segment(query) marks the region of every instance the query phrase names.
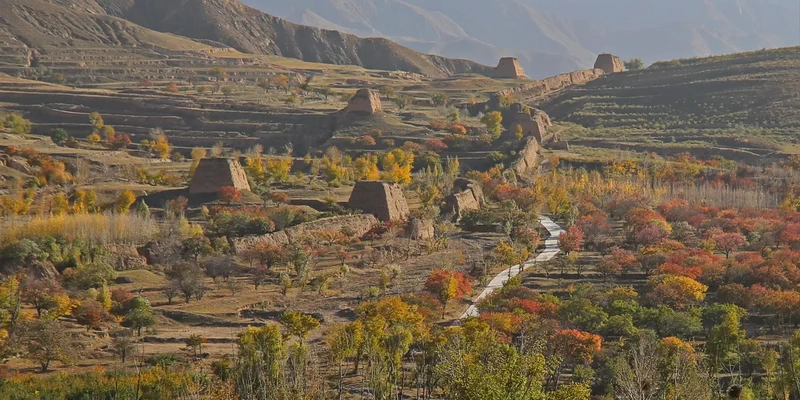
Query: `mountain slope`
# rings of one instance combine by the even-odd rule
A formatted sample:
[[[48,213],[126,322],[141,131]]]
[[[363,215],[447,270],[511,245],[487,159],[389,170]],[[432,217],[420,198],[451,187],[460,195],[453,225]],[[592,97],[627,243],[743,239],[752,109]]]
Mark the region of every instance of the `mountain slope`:
[[[118,16],[154,30],[173,33],[191,38],[217,41],[245,52],[277,55],[314,62],[357,65],[372,69],[401,70],[431,75],[444,75],[469,72],[489,74],[490,68],[467,60],[454,60],[438,56],[423,54],[381,38],[360,38],[350,34],[298,25],[248,7],[235,0],[175,0],[167,2],[160,0],[98,0],[110,14]]]
[[[601,2],[590,0],[436,0],[273,0],[243,0],[249,5],[296,22],[325,27],[336,27],[356,34],[386,37],[418,50],[454,57],[473,59],[486,64],[494,64],[500,56],[517,56],[522,62],[529,76],[540,77],[591,66],[597,53],[612,52],[624,58],[641,57],[647,62],[667,59],[737,52],[768,47],[788,46],[797,43],[799,24],[797,18],[800,7],[794,0],[620,0]]]
[[[361,39],[353,35],[294,24],[248,7],[235,0],[27,0],[0,0],[0,45],[6,43],[10,48],[25,47],[33,49],[49,46],[61,48],[84,47],[89,44],[113,47],[139,48],[149,46],[181,51],[210,49],[209,44],[218,47],[232,47],[243,52],[283,56],[314,62],[355,65],[373,69],[400,70],[438,76],[469,72],[488,74],[492,68],[467,60],[456,60],[433,55],[422,54],[382,38]]]

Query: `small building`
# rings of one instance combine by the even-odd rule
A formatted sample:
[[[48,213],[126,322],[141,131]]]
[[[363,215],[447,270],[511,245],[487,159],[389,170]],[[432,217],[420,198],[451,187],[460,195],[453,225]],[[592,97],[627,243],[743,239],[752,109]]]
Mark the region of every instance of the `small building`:
[[[189,194],[204,194],[217,193],[221,188],[229,186],[242,190],[251,190],[245,171],[238,160],[226,158],[205,158],[200,161],[191,181],[189,189]]]
[[[382,105],[380,95],[376,92],[369,89],[359,89],[356,93],[350,100],[347,106],[343,111],[346,113],[352,113],[375,114],[382,111]]]

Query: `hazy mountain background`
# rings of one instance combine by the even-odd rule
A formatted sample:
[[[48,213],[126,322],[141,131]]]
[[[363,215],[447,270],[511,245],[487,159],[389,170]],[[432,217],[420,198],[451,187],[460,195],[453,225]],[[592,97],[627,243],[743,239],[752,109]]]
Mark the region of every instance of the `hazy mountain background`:
[[[542,77],[591,66],[598,52],[611,52],[625,59],[639,57],[648,62],[800,44],[800,2],[794,0],[455,0],[243,0],[246,4],[294,22],[371,37],[385,37],[417,50],[452,57],[467,58],[493,66],[501,56],[517,56],[530,77]]]

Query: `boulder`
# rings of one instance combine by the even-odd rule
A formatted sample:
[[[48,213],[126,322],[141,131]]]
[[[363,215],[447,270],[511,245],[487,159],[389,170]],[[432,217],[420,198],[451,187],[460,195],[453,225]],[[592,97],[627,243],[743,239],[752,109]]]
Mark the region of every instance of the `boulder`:
[[[595,69],[599,69],[603,70],[607,74],[611,74],[621,72],[625,70],[624,64],[620,58],[614,55],[605,53],[599,55],[594,66]]]
[[[114,282],[117,284],[131,284],[135,283],[135,280],[133,278],[126,276],[119,276],[121,277],[117,277]]]
[[[511,169],[514,171],[518,178],[523,179],[531,177],[538,169],[538,152],[540,147],[539,142],[535,137],[529,137],[526,143],[519,152],[516,160],[511,163]]]
[[[59,275],[58,271],[52,262],[48,261],[39,260],[35,260],[29,265],[28,270],[30,271],[29,274],[35,276],[39,278],[52,279],[58,279]]]
[[[7,167],[15,170],[22,173],[30,175],[32,172],[31,168],[27,160],[23,158],[19,157],[5,157],[5,163]]]
[[[516,132],[517,126],[522,126],[522,132],[524,137],[534,137],[541,143],[547,141],[550,136],[548,133],[549,128],[552,126],[552,122],[549,116],[544,112],[540,110],[535,110],[527,109],[513,114],[511,126],[511,132]]]
[[[361,181],[356,183],[348,203],[348,207],[373,215],[383,222],[408,219],[409,211],[408,204],[402,189],[398,184],[394,184],[377,181]]]
[[[454,181],[453,193],[445,198],[445,206],[443,212],[453,216],[454,220],[458,221],[462,217],[464,212],[472,210],[480,210],[485,203],[485,201],[481,186],[476,182],[463,178],[459,178]]]
[[[414,219],[409,223],[408,230],[409,238],[413,240],[428,240],[433,239],[435,234],[435,230],[434,225],[432,220],[424,219]]]
[[[238,160],[225,158],[207,158],[201,160],[192,178],[189,190],[189,194],[204,194],[217,193],[222,187],[231,186],[241,190],[250,190],[250,186],[244,170]]]
[[[359,113],[374,114],[382,112],[382,105],[379,93],[376,92],[369,89],[359,89],[356,93],[350,100],[347,106],[343,111],[346,113]]]
[[[521,79],[526,78],[525,73],[521,65],[517,59],[512,57],[505,57],[500,59],[498,65],[495,69],[493,74],[493,78],[504,79]]]

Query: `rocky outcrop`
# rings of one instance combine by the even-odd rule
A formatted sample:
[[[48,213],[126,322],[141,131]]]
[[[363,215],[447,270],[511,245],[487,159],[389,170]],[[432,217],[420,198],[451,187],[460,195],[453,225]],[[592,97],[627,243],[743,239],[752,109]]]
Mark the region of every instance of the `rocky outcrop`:
[[[400,186],[396,184],[392,184],[378,181],[361,181],[356,183],[348,203],[349,207],[375,216],[382,221],[406,220],[409,214],[409,209],[407,201]]]
[[[505,57],[500,59],[498,65],[495,69],[492,77],[499,79],[521,79],[526,78],[525,73],[517,58],[510,57]]]
[[[595,69],[599,69],[603,70],[607,74],[611,74],[621,72],[625,70],[624,64],[620,58],[614,55],[605,53],[599,55],[594,66]]]
[[[528,137],[535,137],[541,143],[551,140],[551,136],[548,132],[550,127],[552,127],[552,122],[549,116],[544,111],[529,108],[516,102],[509,110],[512,115],[509,119],[511,122],[510,126],[511,132],[516,132],[518,126],[522,127],[523,136]]]
[[[346,113],[363,113],[372,115],[382,111],[382,105],[379,93],[368,89],[359,89],[356,93],[350,100],[347,106],[343,111]]]
[[[4,156],[3,159],[6,166],[19,172],[30,175],[32,171],[28,161],[23,158],[18,157]]]
[[[301,224],[285,229],[285,230],[264,235],[243,237],[239,238],[233,240],[233,248],[238,253],[246,250],[263,243],[278,246],[284,246],[319,231],[334,231],[339,232],[344,231],[356,237],[361,237],[379,223],[378,219],[374,215],[363,214],[361,215],[353,215],[325,218]]]
[[[132,246],[108,246],[107,249],[111,257],[112,263],[115,269],[119,271],[135,269],[141,269],[146,267],[148,262],[147,258],[140,254],[136,248]]]
[[[464,212],[472,210],[480,210],[485,203],[484,195],[481,187],[477,182],[462,178],[454,180],[453,193],[446,197],[443,213],[452,216],[454,220],[458,220],[462,217]]]
[[[516,160],[511,164],[511,168],[520,179],[526,179],[532,177],[532,175],[536,173],[538,166],[538,152],[540,147],[539,142],[534,136],[527,139],[525,146],[519,151],[519,152]]]
[[[434,238],[435,234],[435,228],[432,220],[426,219],[418,219],[418,218],[410,221],[408,228],[408,235],[410,239],[415,240],[429,240]]]
[[[250,190],[250,186],[243,168],[238,160],[223,158],[207,158],[201,160],[192,178],[189,190],[189,194],[202,194],[217,193],[222,187],[231,186],[241,190]]]

